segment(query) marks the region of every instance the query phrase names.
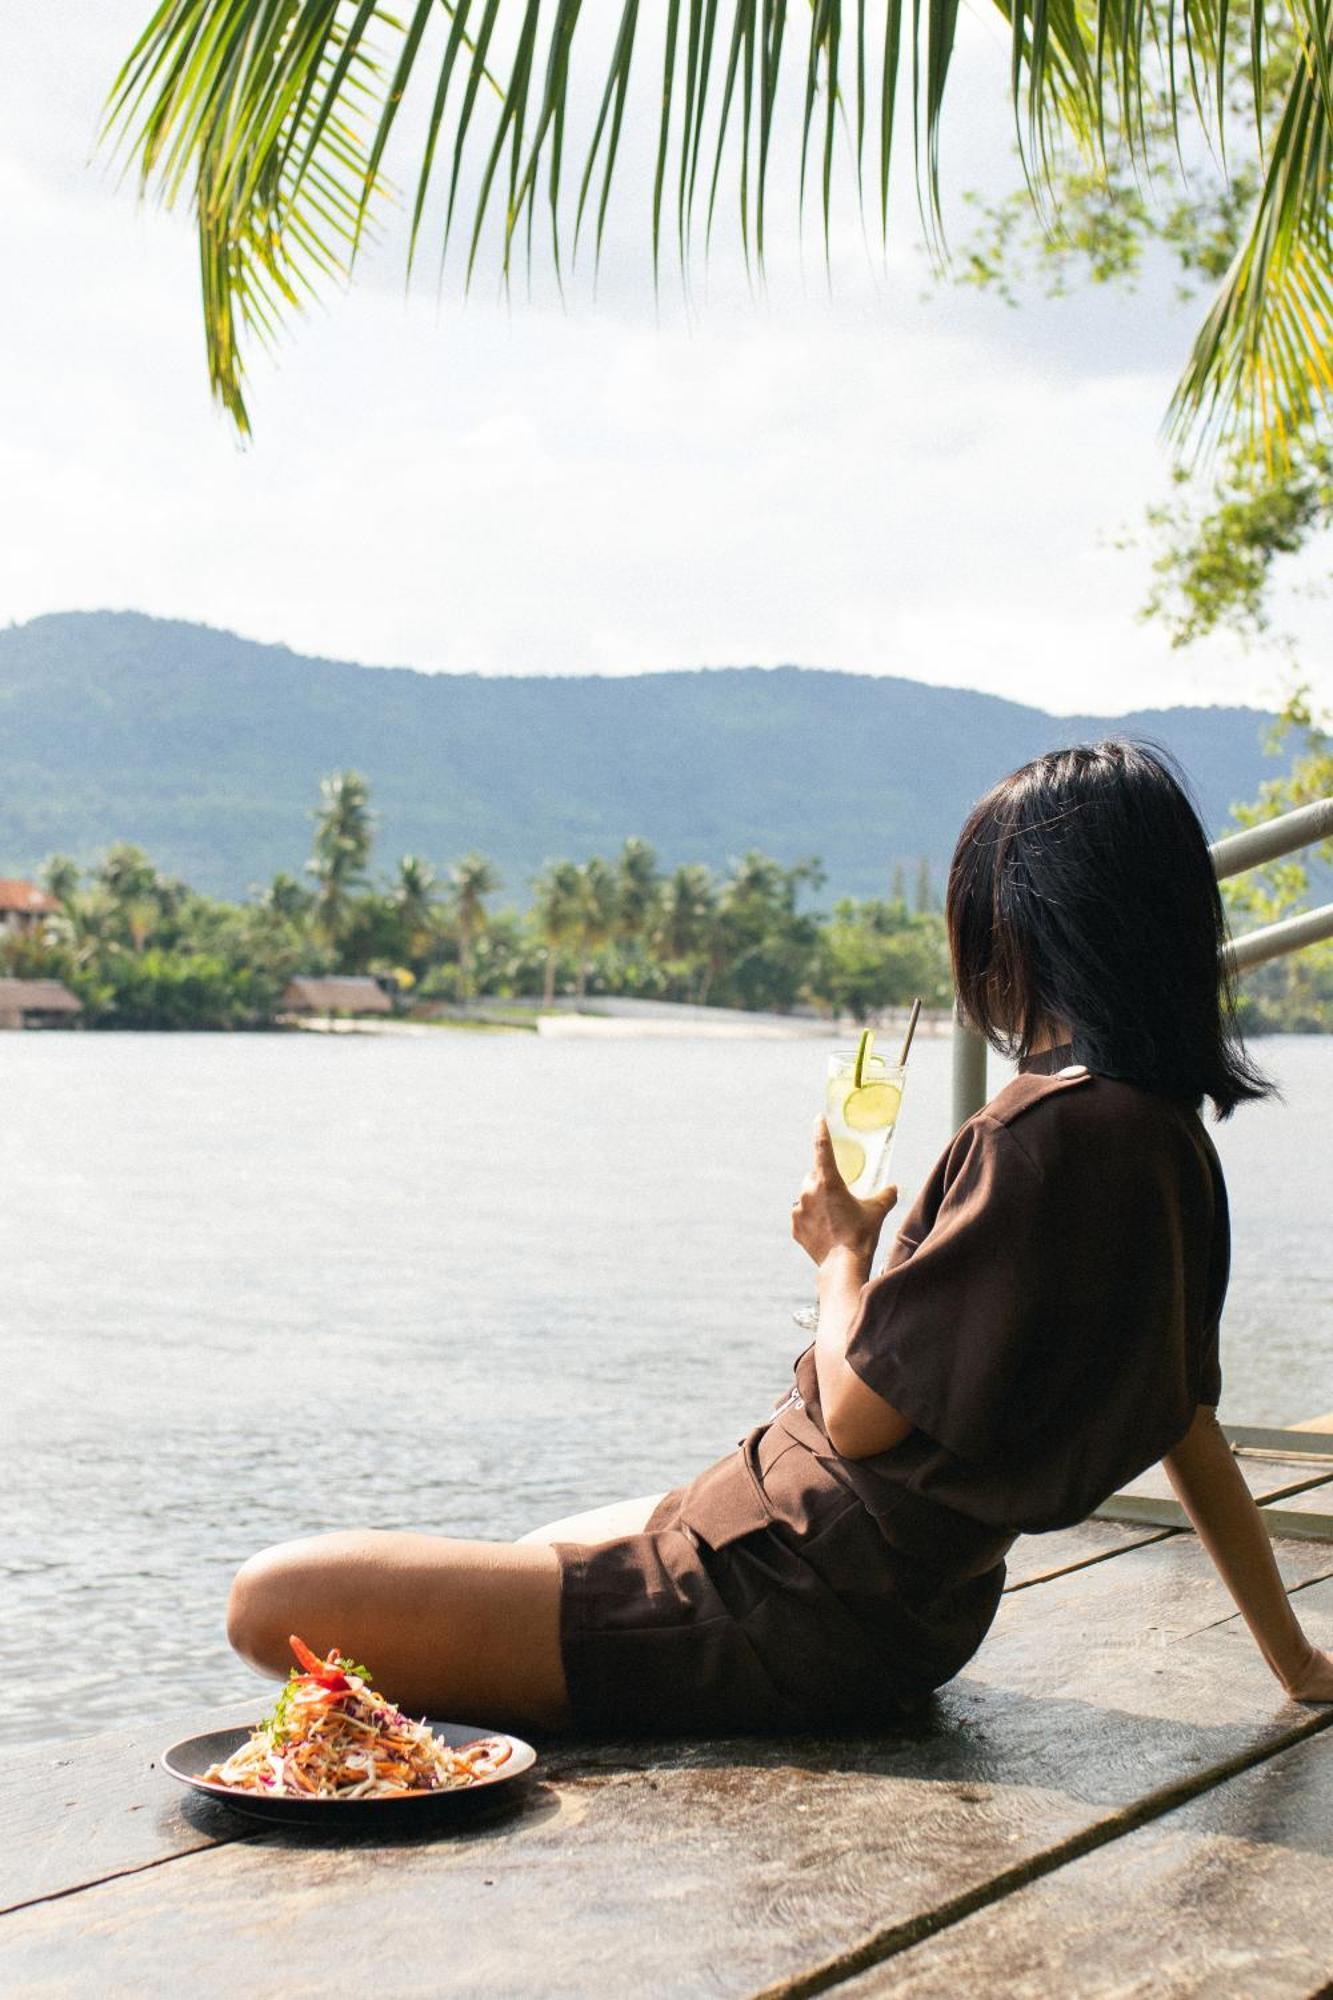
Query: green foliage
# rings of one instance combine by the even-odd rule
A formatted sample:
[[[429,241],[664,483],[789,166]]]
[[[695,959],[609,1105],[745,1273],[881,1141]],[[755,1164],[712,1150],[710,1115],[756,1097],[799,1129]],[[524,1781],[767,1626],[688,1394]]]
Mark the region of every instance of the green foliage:
[[[976,226],[962,250],[954,274],[956,282],[990,291],[1016,306],[1024,281],[1034,281],[1049,299],[1065,298],[1082,283],[1107,284],[1133,291],[1141,282],[1150,251],[1157,245],[1171,254],[1179,269],[1178,292],[1182,299],[1194,298],[1203,283],[1216,284],[1224,277],[1242,239],[1245,222],[1258,193],[1258,170],[1247,163],[1229,178],[1201,169],[1197,185],[1163,205],[1152,199],[1147,182],[1124,157],[1100,172],[1076,160],[1061,172],[1048,215],[1036,212],[1024,188],[992,200],[973,190],[964,198],[976,216]],[[1154,150],[1164,156],[1171,145],[1169,122],[1159,117],[1153,127]]]
[[[644,936],[661,886],[656,854],[649,844],[635,836],[625,841],[617,863],[618,889],[617,919],[620,935],[628,941],[636,941]]]
[[[459,959],[458,989],[460,998],[467,999],[473,995],[477,941],[488,921],[486,899],[497,892],[502,885],[502,879],[494,866],[486,857],[474,852],[469,854],[450,871],[450,892]]]
[[[1175,477],[1184,494],[1174,504],[1150,508],[1147,519],[1161,546],[1153,564],[1154,582],[1142,615],[1165,622],[1174,647],[1181,647],[1222,627],[1256,638],[1269,630],[1271,573],[1281,557],[1298,554],[1312,537],[1333,527],[1333,442],[1313,434],[1302,440],[1285,469],[1268,477],[1232,457],[1213,478],[1210,493],[1202,508],[1192,497],[1197,482],[1180,471]]]
[[[281,920],[300,922],[308,916],[314,904],[314,894],[287,872],[280,871],[273,878],[263,897],[263,905],[272,915]]]
[[[901,899],[887,901],[843,899],[834,905],[831,920],[821,929],[813,987],[822,1003],[834,1012],[850,1014],[863,1020],[887,1005],[905,1005],[918,995],[926,1006],[943,1007],[950,1005],[952,988],[947,938],[942,918],[930,912],[909,913]]]
[[[1148,511],[1147,522],[1158,551],[1144,617],[1162,619],[1177,647],[1222,628],[1250,638],[1267,632],[1274,567],[1333,525],[1332,293],[1330,289],[1328,139],[1311,136],[1322,115],[1308,102],[1298,122],[1290,108],[1307,91],[1301,22],[1293,10],[1270,5],[1262,13],[1266,58],[1256,73],[1244,58],[1244,37],[1233,14],[1227,94],[1231,124],[1255,144],[1226,161],[1209,149],[1193,160],[1183,190],[1177,178],[1179,133],[1170,93],[1149,94],[1138,138],[1117,132],[1104,165],[1067,151],[1053,156],[1047,212],[1039,214],[1022,188],[996,200],[969,194],[978,222],[957,269],[958,281],[994,291],[1013,305],[1027,281],[1056,298],[1087,282],[1134,290],[1158,255],[1175,267],[1179,296],[1191,299],[1203,285],[1223,287],[1206,329],[1208,354],[1197,351],[1176,405],[1204,422],[1228,409],[1245,413],[1219,457],[1175,466],[1175,498]],[[1259,128],[1276,123],[1288,146],[1316,146],[1306,177],[1271,157],[1266,169],[1257,142]],[[1304,347],[1309,355],[1303,389],[1286,382],[1293,355]],[[1323,249],[1309,256],[1305,236]]]
[[[817,923],[797,907],[803,890],[819,888],[823,880],[822,864],[811,858],[788,868],[752,849],[739,860],[718,893],[703,952],[703,975],[697,998],[747,1008],[785,1011],[795,1004],[807,984],[818,934]]]
[[[63,854],[53,854],[45,861],[39,871],[39,879],[42,887],[62,905],[69,906],[77,893],[81,879],[81,871],[78,865],[70,856]]]
[[[561,954],[580,934],[582,890],[579,872],[575,864],[566,859],[549,864],[535,880],[532,918],[544,952],[543,997],[549,1003],[554,996]]]
[[[131,1029],[229,1030],[264,1026],[273,1018],[280,990],[262,967],[236,963],[216,953],[149,948],[137,953],[112,955],[98,978],[76,975],[71,984],[93,1016],[92,1025]]]
[[[369,806],[369,793],[365,780],[355,771],[340,771],[321,780],[320,805],[316,812],[313,854],[306,867],[317,883],[316,911],[327,942],[337,947],[349,922],[351,892],[363,882],[373,842],[374,819]]]

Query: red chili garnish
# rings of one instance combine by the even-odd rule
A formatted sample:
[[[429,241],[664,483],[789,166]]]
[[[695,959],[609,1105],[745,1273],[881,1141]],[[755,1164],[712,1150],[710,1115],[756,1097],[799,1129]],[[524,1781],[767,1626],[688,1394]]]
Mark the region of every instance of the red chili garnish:
[[[306,1675],[330,1691],[346,1691],[351,1684],[340,1668],[332,1664],[332,1655],[329,1661],[321,1661],[297,1635],[291,1634],[289,1638],[289,1643],[298,1663]]]

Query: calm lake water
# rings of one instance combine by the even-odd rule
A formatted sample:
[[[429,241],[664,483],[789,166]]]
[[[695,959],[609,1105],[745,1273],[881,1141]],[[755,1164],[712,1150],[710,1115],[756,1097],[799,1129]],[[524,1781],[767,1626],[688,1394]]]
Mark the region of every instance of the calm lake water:
[[[61,1736],[249,1693],[257,1684],[227,1653],[220,1614],[231,1570],[257,1546],[294,1534],[360,1523],[505,1537],[580,1506],[674,1484],[728,1448],[783,1392],[802,1340],[789,1314],[809,1296],[808,1266],[786,1233],[827,1054],[821,1042],[585,1042],[444,1033],[423,1038],[32,1035],[0,1037],[3,1434],[5,1740]],[[1255,1045],[1287,1096],[1214,1128],[1231,1187],[1236,1245],[1224,1344],[1225,1414],[1235,1421],[1286,1422],[1333,1408],[1333,1243],[1327,1195],[1333,1100],[1333,1039],[1278,1038]],[[904,1207],[948,1135],[948,1043],[918,1041],[895,1161]]]

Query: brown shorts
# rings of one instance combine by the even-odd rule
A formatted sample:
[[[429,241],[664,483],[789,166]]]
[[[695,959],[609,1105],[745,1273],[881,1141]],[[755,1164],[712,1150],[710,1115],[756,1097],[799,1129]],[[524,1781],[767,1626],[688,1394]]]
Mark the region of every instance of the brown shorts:
[[[657,1735],[879,1727],[899,1721],[974,1651],[998,1601],[1004,1567],[957,1593],[891,1548],[860,1498],[818,1457],[774,1422],[751,1431],[735,1451],[659,1501],[643,1532],[596,1545],[556,1544],[562,1572],[561,1645],[574,1725],[582,1733]]]

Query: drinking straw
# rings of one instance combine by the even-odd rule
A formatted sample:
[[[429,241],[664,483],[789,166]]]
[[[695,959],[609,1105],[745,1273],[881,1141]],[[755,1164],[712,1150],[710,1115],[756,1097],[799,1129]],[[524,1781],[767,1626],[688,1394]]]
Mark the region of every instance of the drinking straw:
[[[899,1060],[899,1067],[905,1066],[923,1004],[919,997],[914,1000]]]

